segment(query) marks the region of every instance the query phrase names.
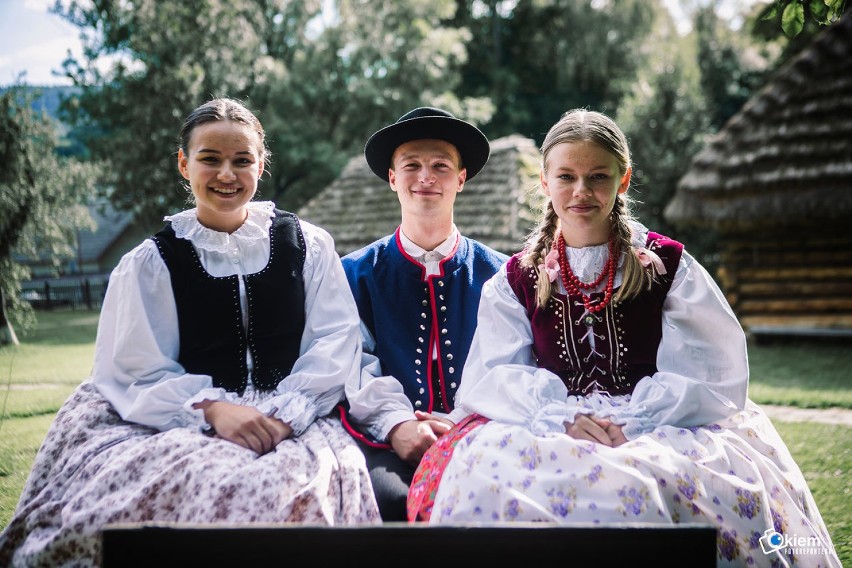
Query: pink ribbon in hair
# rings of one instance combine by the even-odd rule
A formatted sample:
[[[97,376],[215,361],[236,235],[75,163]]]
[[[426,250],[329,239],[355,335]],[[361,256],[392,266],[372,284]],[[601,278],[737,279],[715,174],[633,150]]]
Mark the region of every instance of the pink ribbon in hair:
[[[550,282],[556,281],[558,274],[560,270],[558,258],[558,251],[554,246],[546,256],[543,264],[539,264],[538,267],[539,271],[544,270],[547,272]]]
[[[660,257],[655,253],[645,248],[637,248],[635,253],[643,267],[647,268],[652,263],[657,274],[666,274],[666,269]]]

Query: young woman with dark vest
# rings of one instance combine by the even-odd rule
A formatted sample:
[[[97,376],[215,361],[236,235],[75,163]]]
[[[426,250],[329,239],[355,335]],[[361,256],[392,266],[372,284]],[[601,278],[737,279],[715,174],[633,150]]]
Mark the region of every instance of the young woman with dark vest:
[[[359,374],[361,354],[358,312],[330,234],[267,202],[252,202],[267,156],[263,129],[256,117],[236,100],[214,99],[196,109],[186,119],[180,137],[177,163],[197,206],[166,218],[165,228],[124,256],[112,274],[100,317],[92,375],[79,386],[58,413],[37,456],[15,514],[0,537],[0,565],[97,566],[100,554],[99,531],[105,524],[118,522],[372,524],[380,521],[364,458],[332,409],[343,399],[344,384]]]

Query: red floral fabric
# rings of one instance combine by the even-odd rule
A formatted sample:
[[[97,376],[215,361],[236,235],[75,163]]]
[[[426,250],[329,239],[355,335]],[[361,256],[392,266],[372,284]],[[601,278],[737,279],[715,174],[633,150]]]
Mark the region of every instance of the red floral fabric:
[[[415,473],[409,492],[407,503],[407,515],[409,522],[428,521],[431,515],[434,499],[443,473],[452,456],[456,444],[473,429],[487,422],[488,419],[477,414],[472,414],[464,419],[439,438],[424,455]]]

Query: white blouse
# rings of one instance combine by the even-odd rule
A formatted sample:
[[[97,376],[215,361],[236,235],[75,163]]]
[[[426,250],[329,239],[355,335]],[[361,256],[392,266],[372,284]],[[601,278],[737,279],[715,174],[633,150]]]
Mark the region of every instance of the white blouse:
[[[672,285],[663,306],[662,337],[657,356],[657,372],[638,381],[632,395],[612,396],[598,393],[582,396],[568,396],[567,389],[557,375],[536,365],[530,320],[507,280],[506,265],[484,286],[478,314],[478,324],[456,396],[456,407],[448,417],[456,423],[472,412],[492,419],[524,426],[536,434],[565,431],[564,422],[572,422],[577,412],[609,418],[622,425],[625,436],[630,440],[663,424],[685,427],[708,424],[728,416],[745,406],[749,375],[745,334],[718,286],[704,268],[684,250]],[[565,248],[572,268],[582,281],[593,281],[603,270],[608,252],[605,244],[581,249]],[[648,229],[637,225],[634,232],[634,246],[644,247]],[[623,257],[615,282],[617,288],[621,282]]]
[[[331,236],[323,229],[300,220],[306,246],[306,258],[303,269],[306,321],[297,359],[290,374],[270,394],[254,390],[251,381],[243,396],[214,387],[210,376],[187,373],[178,361],[179,341],[177,312],[168,269],[153,241],[149,238],[124,256],[111,274],[99,321],[92,378],[95,385],[125,420],[163,430],[178,427],[201,428],[205,423],[203,411],[192,406],[202,400],[223,400],[250,405],[289,424],[298,436],[318,417],[329,413],[343,397],[345,383],[360,372],[361,351],[358,313]],[[250,202],[247,221],[232,234],[211,230],[199,224],[194,208],[168,217],[178,237],[192,241],[205,270],[217,277],[257,273],[267,265],[270,251],[269,231],[274,213],[273,202]],[[243,282],[240,278],[243,319],[246,326],[247,301]],[[246,360],[252,369],[250,354]]]

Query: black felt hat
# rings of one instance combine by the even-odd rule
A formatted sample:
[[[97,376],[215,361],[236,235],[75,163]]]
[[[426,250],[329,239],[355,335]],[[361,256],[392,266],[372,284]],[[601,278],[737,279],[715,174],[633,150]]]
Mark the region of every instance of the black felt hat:
[[[467,169],[467,180],[471,179],[485,166],[490,154],[490,144],[485,135],[472,124],[456,118],[448,112],[440,109],[428,107],[421,107],[410,111],[398,119],[396,123],[383,128],[372,135],[365,145],[365,157],[372,171],[383,180],[389,181],[388,173],[393,153],[400,145],[413,140],[428,139],[436,139],[445,141],[454,145],[461,155],[462,167]]]

